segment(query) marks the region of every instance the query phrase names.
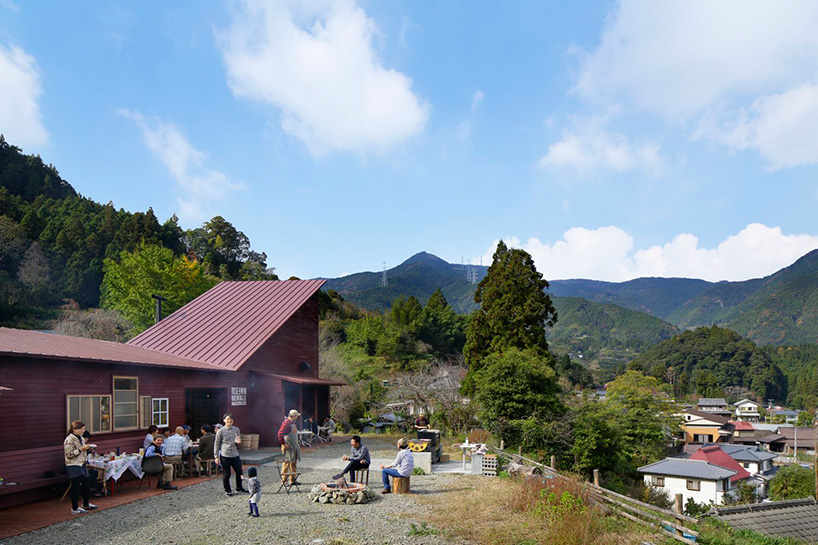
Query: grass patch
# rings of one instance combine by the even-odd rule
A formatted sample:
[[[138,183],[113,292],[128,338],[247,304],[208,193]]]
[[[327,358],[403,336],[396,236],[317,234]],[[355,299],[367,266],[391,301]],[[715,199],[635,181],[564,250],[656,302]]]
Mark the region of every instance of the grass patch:
[[[441,533],[440,530],[434,528],[429,526],[426,522],[423,522],[418,525],[410,522],[410,529],[407,534],[407,536],[420,536],[437,535]]]
[[[421,499],[433,506],[427,522],[452,534],[479,544],[518,545],[526,543],[547,543],[551,545],[600,545],[639,544],[649,535],[646,529],[607,515],[590,503],[580,480],[546,479],[541,477],[527,478],[495,479],[476,477],[465,477],[440,494]],[[473,488],[467,488],[466,479]]]

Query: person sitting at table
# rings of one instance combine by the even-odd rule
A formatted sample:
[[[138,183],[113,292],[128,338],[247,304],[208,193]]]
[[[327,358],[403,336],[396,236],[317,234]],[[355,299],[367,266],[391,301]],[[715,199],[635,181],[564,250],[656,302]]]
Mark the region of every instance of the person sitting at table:
[[[429,421],[425,414],[420,413],[415,421],[414,426],[418,430],[424,430],[429,428]]]
[[[64,441],[64,459],[68,477],[70,481],[70,496],[72,504],[72,509],[71,513],[75,515],[84,513],[90,510],[96,509],[96,505],[89,503],[90,478],[87,466],[87,453],[93,447],[85,442],[82,436],[86,429],[84,422],[77,420],[71,423]],[[79,497],[82,493],[83,506],[79,508]]]
[[[214,451],[214,445],[216,437],[214,433],[211,432],[210,426],[204,425],[201,429],[201,436],[199,439],[199,453],[201,454],[196,456],[197,466],[201,468],[201,462],[205,461],[209,465],[214,458],[202,458],[202,455],[211,456]]]
[[[319,429],[319,435],[328,439],[331,441],[332,439],[332,434],[335,430],[336,424],[329,415],[324,420],[322,425]]]
[[[393,463],[389,466],[381,465],[383,487],[382,494],[387,494],[391,493],[391,489],[389,477],[410,477],[414,468],[414,461],[412,453],[408,448],[408,439],[404,437],[397,441],[397,447],[399,451]]]
[[[157,426],[152,425],[148,427],[148,432],[144,438],[142,448],[147,449],[153,442],[153,441],[159,432]]]
[[[176,433],[164,441],[163,450],[164,460],[171,463],[178,463],[183,462],[183,458],[187,450],[187,443],[186,441],[183,427],[179,426],[175,429]]]
[[[193,440],[190,436],[191,427],[185,424],[182,427],[184,431],[184,435],[186,442],[186,452],[190,455],[197,472],[200,472],[200,467],[197,456],[199,452],[199,446],[193,444]]]
[[[342,456],[342,460],[349,462],[342,472],[335,475],[332,478],[337,481],[347,473],[369,468],[371,461],[370,454],[368,448],[362,444],[360,436],[356,435],[350,439],[351,449],[351,456]]]
[[[162,434],[164,438],[165,441],[173,435],[173,433],[169,427],[162,429]]]
[[[303,429],[311,431],[314,435],[318,435],[318,428],[317,423],[310,415],[304,421],[304,427]]]
[[[156,487],[168,490],[174,490],[178,488],[170,483],[173,481],[173,466],[165,462],[165,458],[162,453],[163,451],[164,436],[158,435],[154,440],[154,441],[146,450],[143,461],[149,458],[159,456],[163,462],[163,470]]]

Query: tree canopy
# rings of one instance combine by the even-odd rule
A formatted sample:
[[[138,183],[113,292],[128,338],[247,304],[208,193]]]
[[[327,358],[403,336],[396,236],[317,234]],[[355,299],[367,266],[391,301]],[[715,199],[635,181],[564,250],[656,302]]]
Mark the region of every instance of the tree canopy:
[[[161,246],[141,243],[134,252],[123,252],[120,256],[120,260],[106,259],[104,265],[104,274],[101,303],[104,308],[117,310],[129,321],[133,324],[137,332],[144,330],[154,323],[155,309],[155,302],[151,295],[158,295],[167,298],[163,303],[163,314],[169,314],[214,286],[218,280],[205,274],[202,265],[183,256],[175,256],[171,250]]]

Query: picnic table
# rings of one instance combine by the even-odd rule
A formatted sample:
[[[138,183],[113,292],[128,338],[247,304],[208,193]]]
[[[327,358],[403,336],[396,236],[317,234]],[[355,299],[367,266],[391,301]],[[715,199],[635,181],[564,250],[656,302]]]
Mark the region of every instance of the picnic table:
[[[104,481],[112,480],[112,485],[111,490],[113,496],[113,483],[117,482],[128,469],[141,480],[144,474],[141,464],[142,456],[137,454],[116,456],[112,461],[109,457],[89,457],[87,462],[88,466],[103,471]]]
[[[298,433],[299,445],[307,447],[311,446],[312,439],[313,435],[314,435],[312,431],[308,430],[300,430],[296,433]]]

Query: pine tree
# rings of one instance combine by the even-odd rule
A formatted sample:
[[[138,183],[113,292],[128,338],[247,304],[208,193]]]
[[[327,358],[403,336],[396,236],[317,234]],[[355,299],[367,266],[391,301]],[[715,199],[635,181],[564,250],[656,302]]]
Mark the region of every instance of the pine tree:
[[[482,306],[471,316],[464,353],[469,369],[463,387],[464,393],[473,394],[475,374],[481,369],[484,358],[493,353],[501,353],[512,348],[529,351],[550,360],[545,328],[555,325],[557,314],[550,297],[543,291],[550,285],[537,270],[530,254],[520,249],[510,249],[500,240],[486,276],[478,286],[473,300]]]

